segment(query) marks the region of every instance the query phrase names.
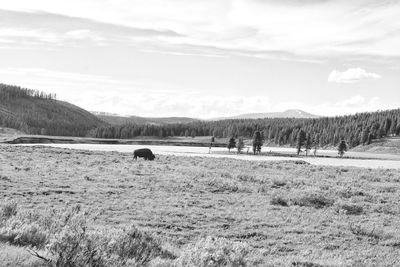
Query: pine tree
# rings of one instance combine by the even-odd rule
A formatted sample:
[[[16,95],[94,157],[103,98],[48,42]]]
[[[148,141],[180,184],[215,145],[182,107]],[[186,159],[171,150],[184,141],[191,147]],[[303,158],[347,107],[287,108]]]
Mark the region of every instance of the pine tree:
[[[313,141],[314,153],[313,151],[314,156],[316,156],[318,147],[319,147],[320,140],[320,136],[318,133],[314,135]]]
[[[241,136],[238,140],[237,145],[236,143],[237,153],[240,154],[241,152],[244,147],[244,142],[242,137]]]
[[[227,147],[230,153],[230,149],[235,148],[236,146],[236,141],[234,137],[231,137],[228,141]]]
[[[297,151],[297,155],[299,155],[301,151],[301,149],[305,142],[306,138],[306,133],[302,130],[300,130],[297,135],[297,146],[296,144]]]
[[[252,145],[253,147],[253,154],[257,153],[255,152],[259,153],[261,152],[261,148],[263,144],[262,139],[262,137],[260,131],[259,132],[258,130],[254,132],[253,137]]]
[[[338,153],[341,158],[342,158],[344,154],[347,150],[347,145],[345,141],[346,140],[342,140],[339,145],[338,148]]]
[[[308,132],[306,135],[305,146],[306,156],[308,156],[308,153],[311,148],[312,144],[312,139],[310,134]]]

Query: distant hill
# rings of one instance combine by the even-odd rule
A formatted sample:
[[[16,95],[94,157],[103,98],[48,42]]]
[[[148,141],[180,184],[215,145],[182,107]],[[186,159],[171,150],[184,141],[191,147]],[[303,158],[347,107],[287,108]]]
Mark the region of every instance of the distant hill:
[[[106,114],[102,112],[94,112],[95,115],[102,120],[112,125],[136,124],[139,125],[149,124],[153,125],[174,124],[178,123],[181,124],[190,123],[195,122],[200,120],[186,117],[159,117],[161,118],[153,117],[147,117],[131,116],[127,117],[110,114]]]
[[[290,109],[282,112],[260,113],[253,113],[243,114],[235,116],[229,117],[214,118],[209,120],[217,121],[216,120],[237,119],[252,119],[273,118],[316,118],[321,117],[316,115],[308,113],[304,111],[296,109]]]
[[[0,126],[11,128],[30,134],[41,134],[63,136],[85,136],[91,130],[97,127],[106,125],[107,124],[89,112],[81,108],[67,102],[55,100],[55,95],[11,85],[0,84]]]

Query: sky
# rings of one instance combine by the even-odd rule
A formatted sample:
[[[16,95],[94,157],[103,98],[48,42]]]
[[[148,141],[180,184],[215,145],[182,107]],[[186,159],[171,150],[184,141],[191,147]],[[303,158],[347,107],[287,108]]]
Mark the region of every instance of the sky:
[[[396,108],[400,107],[400,2],[396,0],[143,0],[16,0],[10,1],[0,0],[0,82],[55,93],[58,99],[70,102],[90,111],[100,111],[114,114],[158,117],[177,116],[209,118],[249,113],[276,112],[291,109],[299,109],[318,115],[331,116]]]

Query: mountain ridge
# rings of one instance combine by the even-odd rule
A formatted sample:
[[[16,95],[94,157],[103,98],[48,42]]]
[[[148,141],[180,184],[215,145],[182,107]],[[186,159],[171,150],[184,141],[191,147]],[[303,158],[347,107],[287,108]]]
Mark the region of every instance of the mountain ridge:
[[[214,121],[232,119],[251,119],[272,118],[318,118],[322,116],[320,116],[309,113],[299,109],[290,109],[280,112],[257,113],[247,113],[234,116],[224,117],[220,117],[209,119],[208,120]]]

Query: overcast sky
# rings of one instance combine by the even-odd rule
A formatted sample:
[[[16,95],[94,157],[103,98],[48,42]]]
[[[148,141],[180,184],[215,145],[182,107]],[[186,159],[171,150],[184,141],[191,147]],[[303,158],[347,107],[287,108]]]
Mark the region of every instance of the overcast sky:
[[[187,116],[205,118],[235,115],[243,113],[282,111],[288,109],[300,109],[319,115],[335,115],[400,107],[400,1],[396,0],[164,0],[11,0],[0,0],[0,82],[56,93],[59,100],[65,100],[91,111],[101,111],[125,115],[154,116]]]

